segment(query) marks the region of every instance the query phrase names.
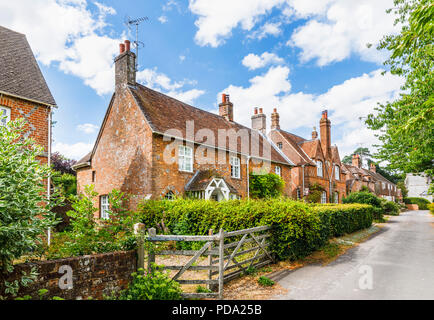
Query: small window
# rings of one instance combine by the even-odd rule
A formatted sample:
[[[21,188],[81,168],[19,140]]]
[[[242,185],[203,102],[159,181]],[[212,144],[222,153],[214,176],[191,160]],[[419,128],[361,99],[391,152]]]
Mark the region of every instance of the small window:
[[[281,176],[281,167],[280,166],[276,166],[275,169],[275,173],[276,175]]]
[[[283,148],[283,146],[282,142],[278,142],[280,143],[277,143],[278,148],[281,149]]]
[[[181,171],[192,172],[193,170],[193,151],[191,147],[189,147],[181,145],[178,149],[178,153],[179,169]]]
[[[340,168],[337,164],[335,167],[335,180],[340,180]]]
[[[231,164],[231,177],[234,178],[240,178],[240,159],[237,157],[231,157],[230,166]]]
[[[321,203],[323,204],[327,203],[327,193],[324,191],[323,190],[321,197]]]
[[[109,197],[108,195],[104,195],[100,197],[100,215],[102,219],[109,219],[109,209],[110,211],[109,202]]]
[[[175,198],[175,194],[171,191],[169,191],[169,193],[168,191],[164,197],[165,200],[174,200]]]
[[[11,119],[11,113],[10,108],[5,107],[1,106],[0,107],[0,125],[2,126],[6,126],[6,125]]]
[[[296,197],[297,195],[297,200],[300,200],[301,198],[301,192],[300,188],[297,188],[296,192],[297,191]]]
[[[96,180],[96,171],[92,171],[92,182],[93,184]]]
[[[317,176],[322,177],[323,175],[323,165],[322,161],[318,161],[316,162],[317,164]]]
[[[338,192],[334,192],[334,203],[338,204],[339,202],[339,193]]]
[[[229,197],[230,200],[240,200],[241,198],[239,195],[235,194],[230,194]]]

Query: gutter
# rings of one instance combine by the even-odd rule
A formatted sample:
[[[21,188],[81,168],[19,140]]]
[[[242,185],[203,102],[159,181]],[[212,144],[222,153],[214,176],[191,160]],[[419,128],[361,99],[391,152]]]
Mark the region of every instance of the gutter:
[[[0,90],[0,93],[3,97],[4,95],[20,99],[29,101],[35,103],[43,105],[48,107],[49,108],[58,108],[58,106],[56,105],[49,104],[47,103],[32,99],[17,95],[6,92]]]

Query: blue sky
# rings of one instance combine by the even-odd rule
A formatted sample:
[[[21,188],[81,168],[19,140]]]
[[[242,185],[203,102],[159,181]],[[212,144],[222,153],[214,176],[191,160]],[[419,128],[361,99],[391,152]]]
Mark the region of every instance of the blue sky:
[[[140,39],[145,45],[140,51],[138,80],[143,84],[211,112],[215,112],[221,92],[229,93],[234,104],[236,121],[249,125],[253,107],[262,107],[268,116],[276,106],[281,114],[281,128],[308,138],[313,126],[317,126],[322,110],[328,109],[332,124],[332,143],[337,144],[342,157],[360,146],[369,147],[377,142],[373,132],[368,130],[359,119],[373,111],[376,103],[395,99],[403,80],[389,74],[381,75],[386,54],[366,47],[367,43],[377,43],[381,36],[398,30],[393,25],[393,18],[384,11],[393,5],[393,0],[218,0],[166,0],[162,1],[114,0],[21,0],[16,3],[0,0],[0,19],[1,25],[26,34],[52,92],[59,106],[55,113],[54,149],[77,160],[92,148],[111,96],[114,84],[113,59],[118,52],[118,44],[126,38],[134,40],[134,35],[124,24],[125,16],[150,18],[140,26]]]

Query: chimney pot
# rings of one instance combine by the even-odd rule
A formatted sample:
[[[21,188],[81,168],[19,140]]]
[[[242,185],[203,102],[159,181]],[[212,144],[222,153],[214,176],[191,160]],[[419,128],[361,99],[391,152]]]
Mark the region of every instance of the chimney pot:
[[[254,109],[254,114],[257,115],[258,113],[258,109],[256,106]]]
[[[263,112],[263,108],[259,108],[259,113],[262,114]]]
[[[125,49],[127,52],[131,50],[130,49],[131,45],[130,47],[131,42],[129,40],[125,40]]]
[[[222,93],[222,103],[220,103],[219,108],[219,112],[220,116],[224,117],[227,121],[233,121],[233,105],[230,101],[229,96],[230,95]]]
[[[277,113],[277,108],[274,108],[273,111],[275,113]]]
[[[125,44],[123,43],[122,42],[119,46],[120,50],[120,54],[123,54],[125,51]]]

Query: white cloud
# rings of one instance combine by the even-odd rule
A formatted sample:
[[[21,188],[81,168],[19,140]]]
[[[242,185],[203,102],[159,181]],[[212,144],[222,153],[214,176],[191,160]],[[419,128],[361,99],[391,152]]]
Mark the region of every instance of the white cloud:
[[[268,36],[268,35],[277,36],[281,34],[282,33],[282,29],[281,28],[282,22],[270,23],[272,22],[267,22],[257,30],[251,34],[247,36],[248,38],[252,39],[256,39],[260,40]]]
[[[341,154],[350,152],[358,147],[360,143],[371,144],[375,142],[374,133],[364,127],[361,117],[366,117],[369,113],[373,112],[377,102],[383,102],[397,98],[400,88],[403,83],[402,79],[389,73],[383,76],[381,69],[348,80],[331,88],[327,92],[318,95],[308,94],[302,92],[290,93],[291,84],[288,78],[289,70],[286,66],[272,67],[263,75],[252,78],[249,87],[242,87],[231,85],[221,92],[229,93],[234,104],[234,119],[238,122],[250,127],[253,107],[262,107],[268,116],[267,124],[269,127],[272,108],[278,108],[282,129],[292,131],[302,128],[318,126],[321,110],[328,109],[333,127],[342,133],[341,138],[331,142],[337,144],[341,150]]]
[[[260,56],[252,53],[251,53],[244,57],[243,61],[242,59],[242,64],[250,70],[255,70],[259,68],[263,68],[264,67],[271,64],[282,64],[284,63],[284,59],[280,57],[273,53],[265,52]]]
[[[179,56],[180,62],[181,62],[185,61],[186,57],[185,55],[181,55]]]
[[[168,20],[167,16],[162,15],[162,17],[161,15],[158,19],[159,22],[160,20],[160,23],[164,24],[168,22]]]
[[[137,73],[137,81],[152,89],[162,91],[168,95],[173,97],[186,103],[193,103],[195,99],[204,94],[206,91],[195,89],[182,89],[186,86],[190,85],[196,85],[195,81],[185,79],[181,81],[174,81],[164,74],[158,72],[156,68],[152,69],[145,69]]]
[[[396,32],[398,27],[393,26],[394,16],[385,12],[389,8],[393,7],[393,0],[335,0],[317,1],[291,0],[290,4],[292,9],[291,13],[297,18],[311,17],[309,21],[294,31],[287,44],[301,49],[300,59],[304,62],[315,60],[318,65],[322,66],[348,58],[353,53],[359,55],[364,61],[381,62],[384,58],[384,54],[378,52],[375,46],[384,35]],[[375,44],[370,48],[366,48],[368,43]]]
[[[81,142],[73,144],[69,144],[60,142],[57,142],[53,144],[53,152],[58,152],[68,158],[76,160],[80,160],[82,158],[92,150],[94,144]]]
[[[92,134],[96,132],[99,128],[99,127],[93,124],[87,123],[86,124],[82,124],[77,126],[77,130],[83,132],[87,134]]]
[[[190,0],[189,7],[192,13],[199,16],[195,23],[198,28],[195,38],[196,43],[202,46],[206,46],[217,47],[224,43],[225,39],[229,38],[233,29],[239,26],[244,30],[250,31],[258,21],[260,17],[271,11],[276,6],[283,4],[287,0],[251,0],[247,3],[243,1],[222,0],[218,1],[212,0]]]

